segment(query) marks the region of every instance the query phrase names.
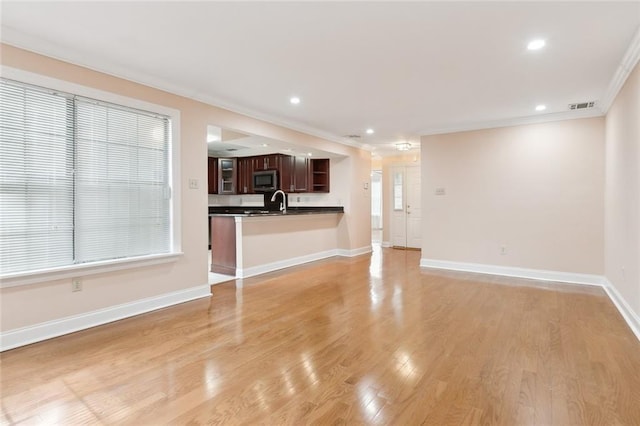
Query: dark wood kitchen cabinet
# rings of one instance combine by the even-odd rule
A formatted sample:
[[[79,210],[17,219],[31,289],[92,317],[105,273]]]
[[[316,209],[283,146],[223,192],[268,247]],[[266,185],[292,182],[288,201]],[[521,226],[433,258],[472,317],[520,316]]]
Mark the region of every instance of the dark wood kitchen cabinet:
[[[311,172],[310,175],[310,192],[330,192],[330,159],[312,159],[310,167]]]
[[[281,176],[281,188],[286,192],[310,192],[309,186],[310,176],[310,161],[308,157],[302,156],[283,156],[281,160],[281,168],[279,169]]]
[[[209,194],[255,194],[253,186],[253,171],[272,170],[278,170],[279,188],[288,193],[300,193],[323,192],[328,193],[330,189],[330,159],[312,159],[305,156],[293,156],[281,154],[271,154],[258,156],[233,158],[209,158]]]
[[[208,157],[208,194],[218,194],[218,158]]]
[[[237,159],[238,177],[238,183],[237,194],[250,194],[254,193],[253,188],[253,172],[255,169],[255,157],[242,157]]]
[[[237,176],[237,159],[233,158],[218,158],[218,194],[236,194]]]
[[[265,155],[253,157],[254,159],[254,170],[275,170],[279,169],[281,163],[280,160],[283,156],[280,154],[268,154],[270,155]]]
[[[308,157],[302,156],[294,156],[293,166],[294,192],[309,192],[310,160]]]

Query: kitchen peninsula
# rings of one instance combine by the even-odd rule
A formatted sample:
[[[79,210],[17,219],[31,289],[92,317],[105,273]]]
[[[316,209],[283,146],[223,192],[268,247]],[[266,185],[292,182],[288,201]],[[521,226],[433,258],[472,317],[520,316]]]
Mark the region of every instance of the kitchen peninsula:
[[[288,207],[286,212],[268,210],[264,207],[229,206],[225,207],[209,206],[209,215],[211,226],[211,242],[212,262],[211,271],[243,278],[332,256],[339,254],[337,229],[344,212],[344,207]]]

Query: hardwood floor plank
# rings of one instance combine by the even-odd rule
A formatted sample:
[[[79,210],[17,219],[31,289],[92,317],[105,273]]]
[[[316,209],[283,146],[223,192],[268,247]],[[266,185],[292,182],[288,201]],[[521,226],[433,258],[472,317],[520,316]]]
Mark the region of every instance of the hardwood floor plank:
[[[328,259],[213,287],[213,296],[6,352],[0,354],[1,424],[245,424],[348,424],[507,425],[640,424],[640,345],[601,289],[494,276],[419,269],[419,252],[377,248],[373,255]]]

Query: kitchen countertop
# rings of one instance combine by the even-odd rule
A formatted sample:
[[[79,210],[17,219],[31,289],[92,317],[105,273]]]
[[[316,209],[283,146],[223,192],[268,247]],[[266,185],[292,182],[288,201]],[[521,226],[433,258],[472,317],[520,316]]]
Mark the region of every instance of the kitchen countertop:
[[[306,206],[302,207],[296,206],[289,206],[285,214],[278,210],[272,211],[268,210],[264,207],[258,206],[209,206],[208,208],[209,216],[242,216],[246,217],[265,216],[283,216],[300,215],[319,214],[344,213],[344,207],[340,206]]]

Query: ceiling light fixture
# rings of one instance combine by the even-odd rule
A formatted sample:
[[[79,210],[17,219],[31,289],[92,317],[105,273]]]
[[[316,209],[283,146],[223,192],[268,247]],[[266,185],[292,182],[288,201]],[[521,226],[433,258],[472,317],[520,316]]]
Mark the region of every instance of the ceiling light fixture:
[[[308,156],[312,156],[313,154],[310,152],[307,153]]]
[[[544,111],[546,108],[546,106],[541,104],[539,106],[538,104],[535,108],[536,111]]]
[[[530,50],[538,50],[544,47],[546,43],[545,44],[545,40],[541,39],[536,39],[531,41],[530,41],[527,46],[527,49]]]
[[[261,146],[264,147],[268,147],[269,145],[265,143],[262,143]]]
[[[395,145],[397,150],[400,151],[406,151],[410,150],[412,146],[411,145],[409,142],[404,142],[400,143],[396,143]]]
[[[374,130],[372,128],[368,128],[366,131],[366,133],[370,135],[374,133]]]
[[[290,103],[296,105],[300,104],[301,101],[299,97],[298,97],[295,96],[290,98]]]

